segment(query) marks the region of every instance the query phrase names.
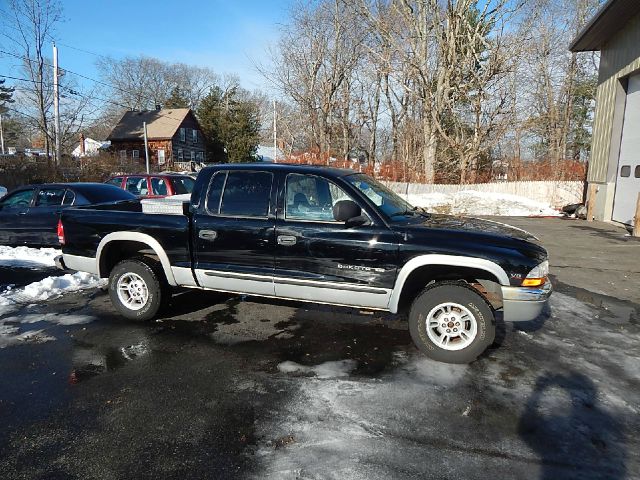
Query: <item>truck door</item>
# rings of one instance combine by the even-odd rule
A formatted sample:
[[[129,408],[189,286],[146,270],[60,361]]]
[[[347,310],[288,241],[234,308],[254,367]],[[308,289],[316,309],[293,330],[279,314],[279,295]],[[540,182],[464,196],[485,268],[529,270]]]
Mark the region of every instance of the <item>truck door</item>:
[[[349,227],[333,218],[333,207],[337,201],[348,199],[354,200],[345,190],[330,180],[318,175],[290,173],[280,183],[278,218],[276,224],[276,266],[274,279],[276,295],[282,297],[376,308],[386,308],[395,279],[398,245],[398,237],[385,225],[371,221],[369,225]]]
[[[197,280],[201,286],[223,291],[269,295],[274,295],[273,276],[275,258],[275,199],[274,176],[271,172],[248,170],[223,170],[215,173],[212,177],[193,216],[193,238],[195,261],[194,269]]]

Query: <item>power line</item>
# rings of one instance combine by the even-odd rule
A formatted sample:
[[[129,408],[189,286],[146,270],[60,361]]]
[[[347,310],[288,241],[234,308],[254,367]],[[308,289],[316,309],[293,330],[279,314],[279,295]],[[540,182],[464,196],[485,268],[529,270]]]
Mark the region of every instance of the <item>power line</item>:
[[[67,69],[63,68],[63,71],[77,76],[101,85],[135,96],[139,96],[139,92],[124,89],[120,87],[89,77]],[[110,100],[93,97],[93,98],[116,105],[127,110],[127,111],[131,110],[131,106],[124,105]],[[32,61],[30,58],[9,52],[0,49],[0,53],[12,56],[16,58]],[[169,115],[165,114],[165,117],[173,118],[175,120],[181,120],[181,118],[173,117]],[[43,65],[53,68],[53,65],[43,61]],[[24,81],[32,81],[27,79],[21,79]],[[155,100],[147,97],[146,100]],[[37,81],[33,81],[33,83],[42,83]]]
[[[129,91],[120,87],[95,79],[73,71],[68,69],[63,68],[62,70],[66,73],[70,73],[79,77],[107,87],[119,90],[124,93],[128,93],[130,94],[137,95],[137,92]],[[35,61],[28,57],[9,52],[0,49],[0,53],[31,62]],[[43,61],[42,64],[47,66],[53,68],[53,65]]]
[[[76,47],[60,42],[51,35],[47,33],[46,36],[47,36],[54,42],[58,45],[91,55],[102,58],[107,59],[109,59],[109,57],[101,54],[77,47]]]

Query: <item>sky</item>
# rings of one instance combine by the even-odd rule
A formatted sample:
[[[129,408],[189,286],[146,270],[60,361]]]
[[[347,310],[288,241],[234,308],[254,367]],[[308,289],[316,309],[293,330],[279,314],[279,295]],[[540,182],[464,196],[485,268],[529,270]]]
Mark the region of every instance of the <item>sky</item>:
[[[118,58],[143,55],[171,62],[178,62],[209,67],[220,74],[229,73],[237,74],[240,78],[242,86],[248,89],[267,88],[269,83],[254,69],[253,62],[265,62],[267,48],[277,40],[279,27],[287,18],[293,0],[181,0],[175,1],[155,0],[88,0],[63,0],[63,18],[54,35],[57,41],[60,67],[94,78],[99,78],[95,63],[100,58],[94,54]],[[4,57],[0,53],[0,74],[12,75],[18,73],[18,60]],[[0,9],[7,11],[7,0],[0,0]],[[90,81],[78,79],[80,84],[90,86]],[[7,41],[1,40],[1,46],[7,46]]]

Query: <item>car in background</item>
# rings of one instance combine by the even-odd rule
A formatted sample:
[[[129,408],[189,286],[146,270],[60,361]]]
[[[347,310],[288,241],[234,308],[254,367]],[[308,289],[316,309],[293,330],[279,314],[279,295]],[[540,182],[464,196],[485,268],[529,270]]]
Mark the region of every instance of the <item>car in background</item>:
[[[133,174],[114,176],[104,183],[113,185],[129,192],[139,197],[148,198],[158,198],[176,195],[191,194],[195,181],[191,176],[182,174]]]
[[[0,245],[59,246],[57,234],[57,224],[61,211],[72,206],[93,205],[123,201],[137,200],[136,196],[113,186],[99,183],[54,183],[48,184],[22,186],[10,192],[0,200]]]

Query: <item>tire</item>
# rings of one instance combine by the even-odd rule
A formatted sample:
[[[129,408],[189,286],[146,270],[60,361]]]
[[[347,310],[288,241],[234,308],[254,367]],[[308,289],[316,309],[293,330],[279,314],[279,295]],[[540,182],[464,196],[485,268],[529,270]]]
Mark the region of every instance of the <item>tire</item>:
[[[493,343],[495,336],[495,319],[492,308],[482,296],[464,282],[443,282],[431,285],[421,292],[413,301],[409,314],[409,326],[411,336],[416,346],[429,357],[440,362],[460,364],[472,362]],[[428,321],[431,328],[427,328]]]
[[[115,265],[110,274],[109,281],[109,293],[112,304],[121,315],[129,319],[143,321],[151,320],[167,304],[171,294],[160,265],[151,259],[145,258],[123,260]]]

